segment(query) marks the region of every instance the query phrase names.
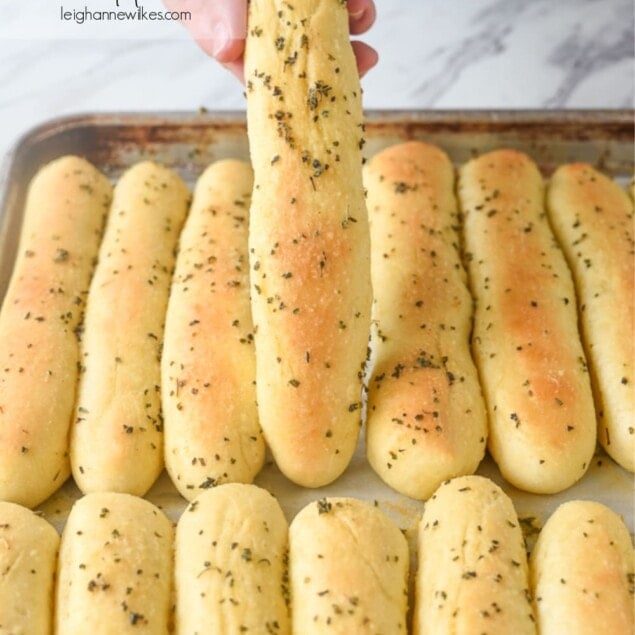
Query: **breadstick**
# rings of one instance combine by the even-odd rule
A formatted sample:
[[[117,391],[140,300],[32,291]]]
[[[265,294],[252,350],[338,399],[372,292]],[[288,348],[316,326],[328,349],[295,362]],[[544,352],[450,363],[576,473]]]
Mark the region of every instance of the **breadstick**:
[[[146,500],[124,493],[99,492],[86,495],[73,505],[63,532],[60,550],[56,602],[55,632],[60,635],[147,633],[154,635],[168,633],[171,606],[173,526],[160,510]]]
[[[0,498],[33,508],[54,493],[69,476],[68,435],[72,419],[78,374],[79,350],[77,336],[106,214],[111,198],[111,186],[106,177],[85,160],[75,156],[65,156],[41,168],[30,183],[25,204],[24,218],[16,262],[0,313],[0,482]]]
[[[58,533],[49,523],[26,508],[10,502],[0,502],[0,633],[46,635],[52,632],[54,583],[59,537]]]
[[[374,293],[373,314],[374,367],[369,387],[366,429],[368,461],[384,481],[403,494],[420,499],[428,498],[445,479],[475,471],[484,455],[487,435],[487,417],[476,369],[471,356],[469,344],[472,315],[472,302],[460,256],[453,168],[446,154],[436,147],[419,142],[410,142],[391,147],[374,156],[364,171],[371,236],[371,268]]]
[[[481,476],[465,476],[444,482],[427,502],[419,527],[418,559],[419,567],[416,580],[414,625],[413,635],[432,633],[455,633],[501,635],[535,634],[536,630],[529,592],[528,567],[523,535],[511,500],[495,483]]]
[[[566,489],[582,477],[588,467],[595,448],[596,434],[595,414],[588,371],[578,331],[574,288],[569,270],[549,226],[543,204],[544,194],[543,180],[535,164],[524,154],[511,150],[500,150],[483,155],[466,163],[460,171],[459,196],[464,218],[464,238],[471,288],[476,301],[473,347],[489,413],[490,433],[488,446],[504,477],[518,488],[536,493],[553,493]]]
[[[590,501],[569,501],[559,506],[542,529],[530,558],[533,591],[539,632],[543,635],[595,635],[599,633],[618,633],[626,635],[635,633],[633,590],[635,568],[632,543],[627,529],[620,517],[602,504]]]
[[[550,221],[572,271],[576,288],[581,327],[595,393],[598,415],[598,440],[609,455],[624,468],[635,472],[635,286],[633,214],[633,202],[619,185],[590,166],[579,163],[562,166],[552,176],[548,191],[547,204]]]
[[[329,483],[343,473],[355,449],[360,426],[362,380],[368,344],[371,297],[368,224],[363,191],[360,153],[363,132],[360,85],[349,39],[347,6],[339,0],[307,0],[298,4],[281,0],[253,0],[250,4],[245,59],[249,143],[255,179],[250,221],[250,259],[252,278],[252,309],[255,328],[257,395],[261,425],[276,462],[286,477],[301,485],[314,488]]]
[[[165,433],[165,463],[172,480],[183,496],[190,500],[206,488],[227,481],[251,482],[262,466],[264,459],[264,442],[257,418],[255,387],[255,361],[250,303],[247,236],[248,214],[252,185],[252,171],[247,163],[225,159],[212,164],[198,180],[191,209],[179,242],[179,249],[167,312],[162,360],[162,386]]]
[[[396,635],[407,632],[407,586],[409,558],[407,541],[397,526],[377,508],[367,502],[350,498],[338,498],[334,497],[311,503],[299,512],[290,525],[289,538],[290,576],[293,632],[308,635],[324,633],[347,635],[354,633],[358,635],[385,633]]]
[[[254,485],[235,483],[228,483],[201,493],[184,511],[177,526],[175,565],[176,597],[176,634],[261,633],[290,634],[287,577],[287,554],[288,532],[287,522],[277,501],[269,492]]]
[[[114,198],[88,299],[82,345],[82,361],[76,417],[71,436],[71,460],[74,479],[84,493],[94,491],[119,491],[142,495],[150,488],[163,467],[163,428],[160,399],[160,350],[176,245],[188,204],[188,189],[177,174],[152,162],[143,162],[132,167],[122,176],[115,187]]]

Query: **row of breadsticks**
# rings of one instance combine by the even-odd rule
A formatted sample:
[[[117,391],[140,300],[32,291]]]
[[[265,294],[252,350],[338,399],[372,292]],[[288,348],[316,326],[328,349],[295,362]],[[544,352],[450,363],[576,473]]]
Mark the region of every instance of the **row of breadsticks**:
[[[337,323],[330,302],[344,295],[324,287],[341,238],[331,239],[332,254],[303,245],[311,266],[266,277],[264,260],[249,253],[260,226],[249,218],[254,175],[246,163],[227,159],[211,165],[198,181],[191,206],[189,189],[176,173],[151,161],[137,164],[124,173],[114,188],[94,167],[78,157],[63,157],[43,167],[31,183],[13,276],[0,313],[0,498],[33,507],[53,493],[71,473],[82,491],[120,491],[143,496],[165,465],[180,493],[189,499],[208,487],[227,481],[251,482],[263,464],[265,437],[282,472],[300,485],[319,486],[334,480],[346,467],[357,442],[362,412],[362,367],[355,370],[357,389],[337,393],[338,381],[346,379],[334,356],[356,329],[367,342],[368,331],[352,323]],[[596,445],[596,418],[601,446],[624,468],[633,471],[634,444],[633,317],[633,203],[620,186],[585,163],[561,166],[552,177],[545,197],[543,179],[530,157],[505,149],[472,159],[460,169],[456,196],[453,165],[439,148],[413,141],[381,151],[365,167],[373,292],[372,363],[367,390],[366,436],[368,461],[388,484],[408,496],[425,499],[446,478],[474,472],[488,447],[506,479],[520,489],[547,494],[567,488],[585,473]],[[280,323],[266,333],[252,324],[252,302],[255,296]],[[297,248],[303,238],[290,234],[271,248],[271,260]],[[297,304],[286,304],[280,295],[295,275]]]
[[[77,635],[91,633],[268,634],[389,634],[423,633],[595,635],[599,633],[633,634],[633,545],[623,521],[609,508],[591,501],[570,501],[557,508],[540,533],[529,562],[519,520],[511,500],[496,484],[481,476],[465,476],[444,482],[427,503],[417,528],[416,581],[409,596],[409,545],[403,533],[375,504],[352,498],[324,498],[310,503],[295,516],[290,527],[276,499],[266,490],[248,484],[225,484],[202,493],[189,504],[178,520],[176,531],[161,510],[142,498],[120,493],[92,493],[75,502],[60,539],[55,529],[28,509],[12,503],[0,503],[0,631],[10,633]]]

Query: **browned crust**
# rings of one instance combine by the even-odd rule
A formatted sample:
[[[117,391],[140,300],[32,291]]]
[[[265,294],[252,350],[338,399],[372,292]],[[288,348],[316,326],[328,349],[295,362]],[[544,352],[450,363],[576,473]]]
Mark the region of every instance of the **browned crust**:
[[[487,418],[476,369],[470,355],[469,343],[472,315],[472,302],[460,257],[457,207],[454,195],[454,171],[449,159],[439,148],[419,142],[410,142],[391,147],[374,156],[364,171],[371,232],[371,257],[374,294],[373,313],[373,373],[369,383],[367,433],[367,452],[370,463],[386,482],[404,494],[417,498],[427,498],[447,478],[475,471],[484,454],[487,434]]]
[[[471,288],[476,300],[473,347],[490,415],[489,449],[506,479],[519,488],[538,493],[553,493],[569,487],[585,473],[595,448],[595,413],[586,363],[578,332],[574,290],[570,272],[548,224],[543,205],[543,181],[535,165],[527,156],[512,150],[499,150],[470,161],[461,169],[459,195],[464,218],[464,234]]]
[[[180,236],[179,249],[167,312],[162,359],[162,384],[166,466],[173,481],[183,496],[190,500],[206,488],[230,481],[251,482],[263,465],[265,447],[256,411],[255,360],[249,289],[248,236],[249,208],[252,186],[252,171],[247,163],[228,159],[213,163],[199,178],[186,224]]]

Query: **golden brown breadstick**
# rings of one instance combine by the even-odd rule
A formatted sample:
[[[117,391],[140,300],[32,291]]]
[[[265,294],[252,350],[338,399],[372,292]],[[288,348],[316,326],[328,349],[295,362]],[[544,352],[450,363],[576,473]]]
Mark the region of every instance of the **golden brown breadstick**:
[[[387,483],[403,494],[420,499],[428,498],[446,478],[474,472],[484,455],[487,435],[487,417],[476,369],[471,356],[469,342],[472,317],[472,302],[460,256],[453,167],[446,154],[436,147],[419,142],[410,142],[389,147],[373,157],[364,170],[371,235],[371,268],[374,293],[373,310],[374,368],[369,384],[367,430],[367,454],[370,464]]]
[[[408,546],[404,536],[396,525],[376,507],[367,502],[350,498],[331,497],[311,503],[298,513],[290,525],[289,536],[289,558],[293,632],[308,635],[325,633],[343,635],[367,635],[379,633],[403,634],[407,632],[407,585],[409,562]]]
[[[548,190],[547,205],[550,220],[574,277],[582,333],[594,387],[598,414],[598,440],[610,456],[624,468],[635,472],[635,261],[633,221],[633,202],[619,185],[587,164],[578,163],[561,166],[552,176]]]
[[[159,635],[168,633],[171,607],[173,540],[172,524],[159,509],[146,500],[124,493],[99,492],[88,494],[74,503],[62,535],[59,559],[56,598],[55,632],[59,635],[112,634],[140,633]]]
[[[162,359],[162,386],[165,433],[165,461],[168,472],[182,495],[190,500],[206,488],[227,481],[251,482],[262,466],[264,459],[264,443],[257,416],[255,386],[255,360],[249,291],[248,236],[248,215],[253,179],[250,166],[242,161],[224,160],[210,165],[197,182],[191,209],[179,241],[179,249],[167,312]]]
[[[309,0],[299,3],[276,0],[253,0],[250,4],[245,64],[249,142],[255,177],[250,223],[250,252],[252,280],[252,304],[255,332],[259,417],[267,441],[283,474],[300,485],[315,487],[331,482],[347,467],[356,445],[360,424],[362,379],[368,344],[371,295],[368,227],[361,173],[362,117],[360,84],[349,39],[347,6],[339,0]]]
[[[537,167],[525,154],[512,150],[501,150],[485,154],[466,163],[460,171],[459,197],[464,217],[464,238],[471,288],[476,301],[473,347],[489,413],[489,449],[504,477],[516,487],[536,493],[554,493],[571,486],[586,472],[595,448],[596,432],[595,413],[587,367],[578,331],[575,293],[570,272],[549,226],[544,208],[544,184]]]
[[[51,632],[53,625],[54,583],[59,543],[60,539],[56,530],[45,520],[26,508],[9,502],[0,502],[0,633],[45,635]]]
[[[24,220],[16,262],[0,315],[0,488],[0,498],[33,507],[47,498],[61,486],[70,474],[68,454],[68,434],[72,419],[78,374],[79,353],[77,331],[82,321],[84,306],[112,190],[107,178],[88,162],[76,156],[64,156],[41,168],[30,184],[25,205]]]
[[[163,427],[160,398],[160,353],[165,316],[178,236],[187,211],[189,195],[187,187],[176,173],[152,162],[142,162],[127,170],[117,183],[98,262],[89,292],[82,342],[82,365],[76,414],[71,437],[71,460],[74,479],[82,491],[122,491],[142,496],[150,487],[163,467]]]
[[[628,530],[618,515],[600,503],[576,500],[561,504],[549,519],[541,531],[530,560],[533,593],[540,635],[595,635],[599,633],[618,633],[626,635],[635,633],[633,590],[635,571],[633,547]]]
[[[528,566],[523,535],[511,499],[493,482],[481,476],[465,476],[444,482],[427,502],[419,527],[418,564],[413,635],[433,633],[465,633],[499,635],[536,634],[536,629],[529,591]]]
[[[175,565],[176,599],[176,632],[184,635],[193,633],[214,635],[220,633],[273,633],[281,635],[290,634],[290,619],[288,603],[287,566],[288,526],[283,513],[277,501],[269,492],[254,485],[237,483],[228,483],[203,492],[192,501],[181,516],[177,527]]]

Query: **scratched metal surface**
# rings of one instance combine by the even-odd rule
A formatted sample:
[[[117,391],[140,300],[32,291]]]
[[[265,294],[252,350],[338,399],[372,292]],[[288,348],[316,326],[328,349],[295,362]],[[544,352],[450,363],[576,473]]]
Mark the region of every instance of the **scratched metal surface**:
[[[13,265],[22,218],[22,210],[28,181],[42,164],[65,153],[81,154],[114,180],[133,162],[150,157],[177,170],[191,186],[209,162],[226,157],[249,159],[244,112],[213,113],[188,113],[86,114],[43,123],[23,137],[6,158],[0,172],[0,299],[4,296]],[[571,161],[587,161],[624,183],[632,178],[634,169],[634,112],[629,110],[612,111],[372,112],[367,114],[365,155],[369,156],[388,145],[408,139],[419,139],[440,145],[457,165],[477,154],[500,147],[512,147],[530,154],[547,177],[558,164]],[[424,505],[393,492],[375,475],[365,460],[362,433],[356,454],[344,475],[335,484],[312,491],[293,485],[283,477],[270,459],[255,482],[276,494],[289,520],[307,503],[326,495],[346,495],[376,501],[404,530],[414,545],[414,529]],[[633,476],[617,466],[599,449],[589,471],[579,483],[559,495],[541,496],[524,493],[505,483],[492,461],[487,457],[477,471],[499,483],[514,501],[519,516],[528,520],[528,542],[531,547],[535,525],[539,528],[562,501],[580,498],[599,500],[623,515],[632,535],[634,528]],[[71,479],[39,509],[60,530],[73,503],[81,494]],[[146,497],[163,508],[175,522],[186,505],[164,472]]]

